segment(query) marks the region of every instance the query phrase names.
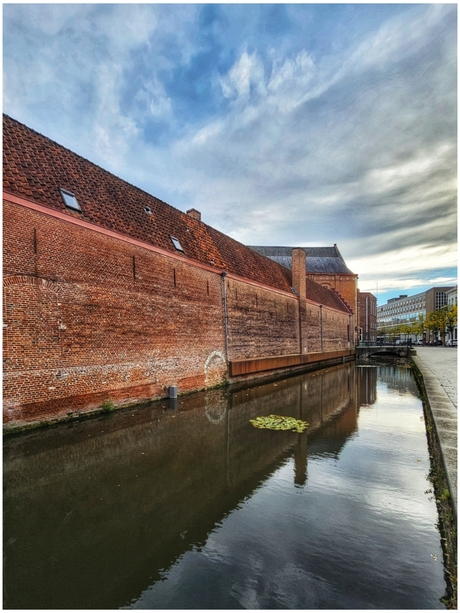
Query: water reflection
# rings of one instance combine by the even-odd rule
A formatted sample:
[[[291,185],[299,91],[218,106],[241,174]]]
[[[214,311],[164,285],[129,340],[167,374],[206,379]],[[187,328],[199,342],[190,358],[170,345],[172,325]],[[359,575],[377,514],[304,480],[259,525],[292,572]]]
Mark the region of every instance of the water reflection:
[[[361,367],[357,369],[358,387],[358,398],[359,406],[370,406],[375,403],[376,399],[377,379],[377,367]]]
[[[410,393],[416,396],[418,394],[416,382],[411,370],[409,367],[397,367],[390,365],[382,366],[379,367],[379,375],[381,379],[389,389],[395,390],[402,394]]]
[[[120,413],[70,426],[63,426],[7,440],[4,450],[4,608],[114,609],[136,602],[148,586],[155,585],[186,552],[204,547],[212,532],[275,473],[292,460],[294,467],[292,478],[295,487],[302,492],[309,480],[307,461],[338,458],[346,443],[357,434],[359,407],[370,407],[376,400],[377,370],[349,364],[232,393],[220,390],[179,398],[177,410],[166,402]],[[307,433],[260,431],[250,426],[249,419],[272,413],[294,416],[309,422]],[[387,385],[411,386],[395,372],[386,373]]]

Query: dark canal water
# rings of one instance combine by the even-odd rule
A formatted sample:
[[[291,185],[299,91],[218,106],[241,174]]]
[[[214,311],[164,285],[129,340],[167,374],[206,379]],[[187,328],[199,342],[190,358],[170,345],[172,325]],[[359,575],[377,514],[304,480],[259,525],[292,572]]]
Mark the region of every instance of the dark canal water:
[[[260,609],[438,609],[446,589],[435,502],[427,476],[430,469],[422,407],[411,370],[390,366],[370,368],[349,364],[233,393],[214,391],[181,398],[176,410],[165,402],[7,439],[4,445],[4,608],[39,609]],[[302,434],[254,429],[248,419],[273,413],[292,416],[309,421],[309,429]]]

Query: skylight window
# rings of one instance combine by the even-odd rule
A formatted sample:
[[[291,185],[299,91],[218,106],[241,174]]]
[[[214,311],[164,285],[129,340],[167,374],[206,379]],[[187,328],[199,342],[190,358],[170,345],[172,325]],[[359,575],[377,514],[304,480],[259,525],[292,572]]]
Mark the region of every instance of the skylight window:
[[[148,214],[152,214],[152,212],[149,206],[147,206],[144,208],[144,212],[146,212]]]
[[[81,209],[76,197],[72,192],[59,188],[62,197],[65,205],[67,208],[81,212]]]
[[[184,252],[184,251],[178,239],[170,235],[170,238],[175,248],[179,251]]]

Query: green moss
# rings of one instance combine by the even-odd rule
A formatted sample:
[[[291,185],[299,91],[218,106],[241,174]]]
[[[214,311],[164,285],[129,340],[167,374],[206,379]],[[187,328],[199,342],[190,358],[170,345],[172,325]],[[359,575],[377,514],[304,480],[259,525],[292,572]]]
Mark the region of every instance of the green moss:
[[[101,407],[103,412],[107,413],[112,412],[115,408],[113,401],[111,399],[107,399],[105,400],[104,400]]]

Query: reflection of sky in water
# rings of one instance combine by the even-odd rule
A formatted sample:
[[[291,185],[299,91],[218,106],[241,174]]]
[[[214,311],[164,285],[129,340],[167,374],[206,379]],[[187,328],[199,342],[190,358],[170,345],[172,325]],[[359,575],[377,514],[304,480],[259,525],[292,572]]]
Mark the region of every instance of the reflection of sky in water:
[[[439,534],[435,528],[437,518],[435,504],[424,492],[431,486],[426,479],[429,463],[420,401],[410,392],[402,393],[379,381],[375,405],[360,410],[357,434],[348,439],[335,458],[317,455],[308,458],[307,481],[303,487],[294,487],[294,459],[288,459],[251,496],[214,529],[203,548],[185,553],[170,570],[163,581],[146,590],[133,606],[137,608],[283,608],[297,609],[332,608],[443,608],[438,599],[444,594],[444,585]]]
[[[439,608],[445,587],[435,504],[426,492],[429,463],[421,404],[409,371],[392,368],[362,369],[350,364],[230,393],[222,389],[181,398],[177,411],[163,407],[162,403],[10,439],[4,444],[4,582],[5,608],[38,609],[194,608]],[[277,412],[305,419],[311,424],[305,434],[256,430],[248,419]]]

